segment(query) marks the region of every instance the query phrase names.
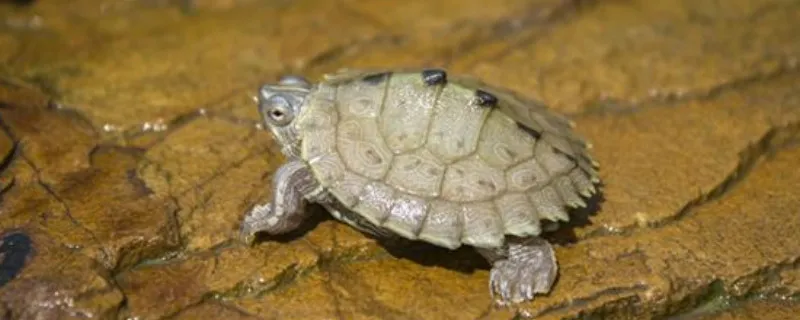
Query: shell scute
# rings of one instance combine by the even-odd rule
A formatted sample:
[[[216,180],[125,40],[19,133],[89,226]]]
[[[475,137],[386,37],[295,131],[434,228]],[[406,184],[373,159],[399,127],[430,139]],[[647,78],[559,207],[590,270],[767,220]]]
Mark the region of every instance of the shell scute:
[[[377,125],[374,121],[367,121],[355,119],[349,119],[340,123],[338,132],[337,145],[342,158],[348,169],[366,177],[374,179],[382,179],[389,169],[393,156],[391,152],[385,145],[383,139],[379,136]]]
[[[324,154],[310,159],[308,162],[321,185],[326,186],[332,186],[342,178],[346,169],[344,164],[336,153],[331,153],[329,154]]]
[[[565,203],[553,186],[549,185],[538,190],[533,190],[528,192],[531,202],[538,213],[540,217],[556,222],[561,221],[569,221],[569,217],[565,209]]]
[[[336,197],[347,207],[353,207],[360,201],[359,197],[368,183],[371,181],[350,171],[345,171],[341,179],[338,180],[331,189],[331,193]]]
[[[461,245],[462,223],[462,207],[455,203],[449,201],[437,200],[432,200],[429,211],[418,235],[418,239],[423,240],[450,249],[455,249]]]
[[[534,157],[551,176],[555,176],[565,174],[577,165],[577,164],[565,155],[556,151],[551,145],[544,143],[538,143],[534,149]]]
[[[353,208],[356,212],[360,214],[371,223],[378,226],[383,224],[390,214],[390,210],[394,204],[395,200],[395,189],[381,182],[370,182],[364,188],[359,197],[359,202]]]
[[[337,86],[336,99],[339,113],[344,118],[375,118],[379,115],[388,82],[386,81],[376,85],[359,81],[354,81],[344,85]]]
[[[414,195],[428,197],[436,197],[440,194],[441,186],[443,180],[446,167],[438,161],[426,149],[418,149],[416,152],[404,154],[395,157],[386,179],[387,184],[395,186],[403,191]]]
[[[436,103],[440,87],[433,87],[424,85],[423,81],[418,75],[410,74],[398,74],[391,78],[384,102],[383,110],[380,116],[380,128],[388,147],[396,154],[413,150],[422,146],[425,142],[429,125]]]
[[[523,192],[533,188],[540,188],[547,184],[550,179],[550,175],[538,162],[536,158],[529,158],[529,159],[513,167],[506,171],[506,175],[509,191],[521,191]]]
[[[562,175],[557,177],[553,183],[554,187],[557,191],[560,196],[568,206],[575,208],[580,207],[585,207],[586,205],[585,201],[581,197],[580,193],[578,193],[577,189],[572,183],[568,175]]]
[[[335,102],[335,88],[327,85],[320,85],[318,90],[311,93],[308,108],[314,112],[301,113],[295,124],[295,130],[303,133],[304,138],[301,147],[301,153],[304,158],[311,159],[321,156],[335,153],[336,142],[335,140],[339,116]]]
[[[498,112],[492,112],[488,117],[483,127],[478,145],[477,154],[486,162],[496,168],[501,169],[505,169],[529,158],[533,155],[533,150],[531,146],[536,143],[535,138],[523,131],[519,129],[514,121],[503,114]]]
[[[462,218],[463,224],[462,243],[478,247],[487,248],[498,247],[502,245],[504,238],[504,229],[502,220],[494,205],[490,200],[483,202],[473,202],[464,204],[462,211],[463,216]]]
[[[502,171],[497,169],[493,168],[477,157],[471,157],[450,165],[448,167],[444,177],[441,196],[446,200],[461,202],[488,200],[504,192],[506,188],[506,181]]]
[[[401,195],[396,198],[393,205],[390,210],[388,218],[383,225],[398,233],[402,236],[408,239],[416,239],[420,229],[424,221],[429,208],[429,202],[419,197],[408,195]]]
[[[481,127],[490,109],[483,108],[474,104],[473,90],[457,85],[448,85],[442,88],[428,134],[426,147],[435,155],[447,163],[451,163],[467,156],[476,149]]]
[[[506,233],[521,237],[540,234],[541,230],[539,219],[541,219],[526,194],[522,193],[508,193],[495,200],[495,204],[502,218],[504,228]]]

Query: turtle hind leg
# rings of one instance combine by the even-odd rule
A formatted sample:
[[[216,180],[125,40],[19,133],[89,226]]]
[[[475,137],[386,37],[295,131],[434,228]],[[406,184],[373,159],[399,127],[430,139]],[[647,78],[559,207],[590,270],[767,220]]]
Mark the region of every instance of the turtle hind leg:
[[[293,160],[280,167],[274,175],[272,185],[274,198],[272,202],[254,206],[245,216],[240,228],[240,240],[248,244],[253,242],[255,234],[262,231],[274,235],[287,233],[295,229],[308,217],[306,197],[311,196],[315,193],[319,186],[318,182],[306,164],[300,160]]]
[[[490,274],[489,287],[492,297],[501,305],[533,300],[535,294],[547,294],[556,280],[558,267],[552,246],[544,239],[537,237],[527,238],[509,238],[507,243],[503,248],[494,250],[490,249],[481,249],[477,250],[493,265]]]

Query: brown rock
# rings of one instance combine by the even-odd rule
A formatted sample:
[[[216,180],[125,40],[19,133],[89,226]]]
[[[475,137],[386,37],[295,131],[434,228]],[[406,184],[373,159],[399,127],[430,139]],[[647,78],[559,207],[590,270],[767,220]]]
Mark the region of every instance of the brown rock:
[[[135,167],[141,159],[140,151],[135,149],[96,147],[91,154],[92,169],[71,176],[69,180],[62,181],[54,192],[58,193],[71,216],[92,233],[97,242],[102,245],[103,251],[101,261],[109,267],[124,269],[144,259],[157,257],[170,250],[176,249],[180,244],[176,214],[178,209],[173,199],[166,195],[154,194],[135,173]],[[91,188],[81,188],[85,184]]]
[[[734,188],[725,189],[719,199],[699,207],[656,229],[643,228],[624,236],[600,237],[583,241],[571,248],[558,252],[562,267],[558,288],[569,288],[568,293],[556,288],[552,296],[540,300],[527,312],[558,317],[577,314],[582,308],[557,308],[547,307],[576,299],[602,311],[605,306],[620,314],[641,317],[677,311],[699,300],[706,294],[705,290],[717,282],[727,294],[737,298],[777,289],[770,284],[776,273],[794,268],[794,262],[800,259],[800,243],[788,240],[800,230],[800,221],[791,214],[800,202],[786,182],[800,181],[800,172],[784,170],[800,156],[800,149],[792,148],[781,151],[787,144],[796,144],[800,139],[800,125],[778,129],[774,143],[766,149],[776,153],[767,160],[763,160],[750,172],[741,176],[744,182]],[[632,309],[618,311],[617,303]]]
[[[507,40],[521,33],[541,31],[548,20],[560,19],[575,8],[575,1],[551,0],[528,1],[510,0],[494,1],[492,6],[480,1],[461,1],[413,2],[393,8],[391,14],[386,14],[386,4],[381,1],[343,1],[343,8],[353,13],[353,17],[361,21],[367,21],[385,30],[382,34],[341,48],[336,48],[314,60],[308,65],[310,74],[316,75],[320,72],[330,72],[341,67],[354,68],[385,68],[389,66],[445,66],[457,72],[473,72],[472,68],[464,67],[462,61],[481,59],[480,55],[485,51],[498,50],[507,46]]]
[[[180,208],[176,215],[181,222],[181,232],[188,250],[207,249],[230,239],[238,229],[242,215],[255,199],[252,194],[262,194],[266,189],[267,181],[259,179],[259,175],[275,169],[279,163],[270,160],[278,151],[271,147],[266,132],[240,126],[218,119],[202,117],[173,131],[148,149],[144,156],[148,159],[140,164],[137,174],[156,195],[167,195],[177,200]]]
[[[84,319],[88,318],[109,319],[115,316],[123,297],[120,291],[116,289],[109,278],[108,271],[91,259],[54,241],[48,237],[44,230],[31,229],[7,230],[0,237],[5,237],[13,233],[24,233],[30,238],[31,250],[21,271],[11,282],[0,286],[0,308],[5,319]],[[6,259],[10,253],[6,252]]]
[[[590,3],[579,7],[579,13],[545,33],[533,29],[507,40],[503,49],[478,48],[481,59],[470,58],[457,67],[472,69],[491,82],[501,83],[526,94],[546,101],[555,108],[569,113],[585,111],[598,101],[607,100],[638,104],[642,101],[704,96],[726,87],[748,82],[797,68],[800,54],[800,42],[791,22],[800,16],[800,7],[796,2],[779,0],[723,2],[686,0],[654,3],[646,0]]]
[[[15,219],[7,227],[34,224],[47,225],[54,221],[58,226],[48,226],[61,240],[84,250],[109,268],[129,266],[143,257],[159,255],[166,249],[174,247],[178,244],[174,214],[174,205],[168,197],[155,195],[136,177],[134,169],[138,162],[139,152],[133,149],[100,146],[92,128],[75,112],[46,105],[26,104],[15,100],[6,102],[1,112],[6,130],[21,141],[19,145],[20,154],[11,165],[15,181],[14,191],[24,195],[15,196],[43,199],[39,201],[26,201],[15,207],[13,198],[5,206],[8,215]],[[7,88],[2,89],[19,92],[25,90]]]
[[[637,226],[660,225],[681,215],[693,207],[714,199],[720,191],[730,183],[738,183],[735,177],[753,167],[752,156],[759,151],[749,149],[751,145],[768,141],[771,130],[777,126],[800,121],[800,109],[792,106],[792,101],[799,101],[800,94],[796,89],[800,74],[791,73],[738,90],[723,93],[713,99],[691,100],[685,102],[656,104],[633,111],[608,111],[577,118],[577,130],[590,137],[594,146],[593,152],[601,165],[600,173],[604,181],[605,200],[602,204],[602,209],[592,220],[593,226],[577,231],[581,234],[620,233]]]
[[[4,192],[10,187],[13,182],[13,177],[8,177],[2,173],[7,169],[7,168],[10,163],[13,159],[16,149],[16,143],[13,139],[9,134],[9,133],[3,130],[0,130],[0,195]]]
[[[235,7],[215,15],[184,16],[177,8],[141,5],[118,7],[109,2],[99,7],[96,1],[82,1],[70,6],[71,15],[65,15],[60,4],[53,2],[42,2],[34,8],[43,22],[40,32],[20,40],[24,51],[17,53],[26,57],[15,67],[24,68],[32,59],[41,80],[61,95],[60,102],[75,108],[87,117],[95,126],[127,131],[153,130],[153,126],[143,125],[165,123],[235,93],[250,95],[250,91],[264,80],[287,68],[301,67],[331,48],[374,36],[379,29],[368,21],[356,19],[352,13],[332,2],[308,2],[288,6],[279,2],[254,2]],[[37,58],[43,52],[33,51],[26,45],[54,52],[46,62]],[[312,21],[347,22],[336,29]],[[55,40],[45,34],[54,32],[58,29]],[[102,14],[108,9],[113,14]]]
[[[189,320],[198,319],[217,319],[246,320],[259,319],[259,318],[252,316],[224,304],[212,302],[204,302],[200,304],[188,307],[175,316],[174,319],[184,320],[183,319]]]
[[[84,135],[86,127],[73,128],[75,117],[50,109],[47,105],[47,98],[39,91],[15,82],[10,82],[0,86],[0,118],[2,122],[4,134],[17,140],[15,153],[5,164],[0,176],[5,181],[2,202],[0,228],[7,229],[33,225],[38,225],[47,230],[50,235],[64,245],[80,248],[90,246],[90,250],[99,251],[92,234],[84,228],[67,212],[58,196],[54,196],[51,186],[58,184],[59,180],[72,172],[88,167],[89,139]],[[72,140],[72,145],[61,142],[51,137],[62,137]],[[39,128],[49,127],[52,136],[48,136]],[[57,161],[68,158],[67,162]]]
[[[699,315],[695,317],[683,317],[689,319],[716,320],[735,320],[758,319],[783,320],[791,320],[796,319],[798,314],[800,314],[800,307],[797,303],[769,301],[754,301],[735,306],[732,310],[704,315]]]
[[[258,296],[283,286],[297,275],[315,267],[319,259],[317,254],[305,243],[299,241],[288,244],[266,244],[253,249],[240,246],[229,246],[183,258],[179,257],[168,261],[154,261],[135,269],[121,273],[117,278],[117,282],[127,298],[127,316],[142,319],[158,319],[179,313],[183,309],[209,299],[220,299],[224,300],[252,296]]]
[[[73,111],[51,102],[47,96],[39,90],[8,84],[0,87],[0,101],[4,106],[1,110],[6,134],[19,138],[25,161],[35,168],[38,177],[46,184],[54,185],[66,175],[71,173],[89,168],[88,154],[94,145],[96,137],[94,130],[86,120]],[[63,141],[70,141],[69,145]]]

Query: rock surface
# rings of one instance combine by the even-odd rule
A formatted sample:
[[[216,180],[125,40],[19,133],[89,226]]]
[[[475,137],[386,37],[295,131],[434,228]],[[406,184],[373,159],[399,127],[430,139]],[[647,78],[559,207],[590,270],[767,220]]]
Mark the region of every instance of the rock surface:
[[[0,317],[14,319],[198,319],[471,319],[560,318],[791,319],[800,311],[800,170],[800,2],[792,0],[578,1],[561,0],[443,1],[411,1],[388,10],[386,1],[327,1],[77,0],[67,5],[41,0],[28,5],[0,2],[0,286]],[[244,247],[233,240],[245,209],[272,194],[266,187],[283,158],[270,134],[259,129],[257,112],[251,98],[258,85],[290,72],[315,78],[339,67],[439,66],[478,77],[544,101],[576,122],[578,131],[594,144],[593,154],[601,164],[604,197],[587,223],[555,234],[561,275],[551,294],[513,308],[493,307],[487,289],[488,267],[471,249],[450,251],[419,244],[404,246],[385,245],[329,218],[322,209],[295,234]]]

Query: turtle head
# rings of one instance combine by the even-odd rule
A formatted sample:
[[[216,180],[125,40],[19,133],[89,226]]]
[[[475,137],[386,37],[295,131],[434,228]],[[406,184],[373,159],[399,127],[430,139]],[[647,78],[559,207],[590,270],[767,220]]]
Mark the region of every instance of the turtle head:
[[[295,157],[299,155],[299,144],[298,135],[293,125],[294,121],[299,114],[304,101],[310,90],[311,86],[306,80],[298,76],[285,76],[280,79],[279,84],[270,84],[262,86],[259,90],[257,98],[258,107],[264,123],[281,145],[283,153],[288,157]]]

